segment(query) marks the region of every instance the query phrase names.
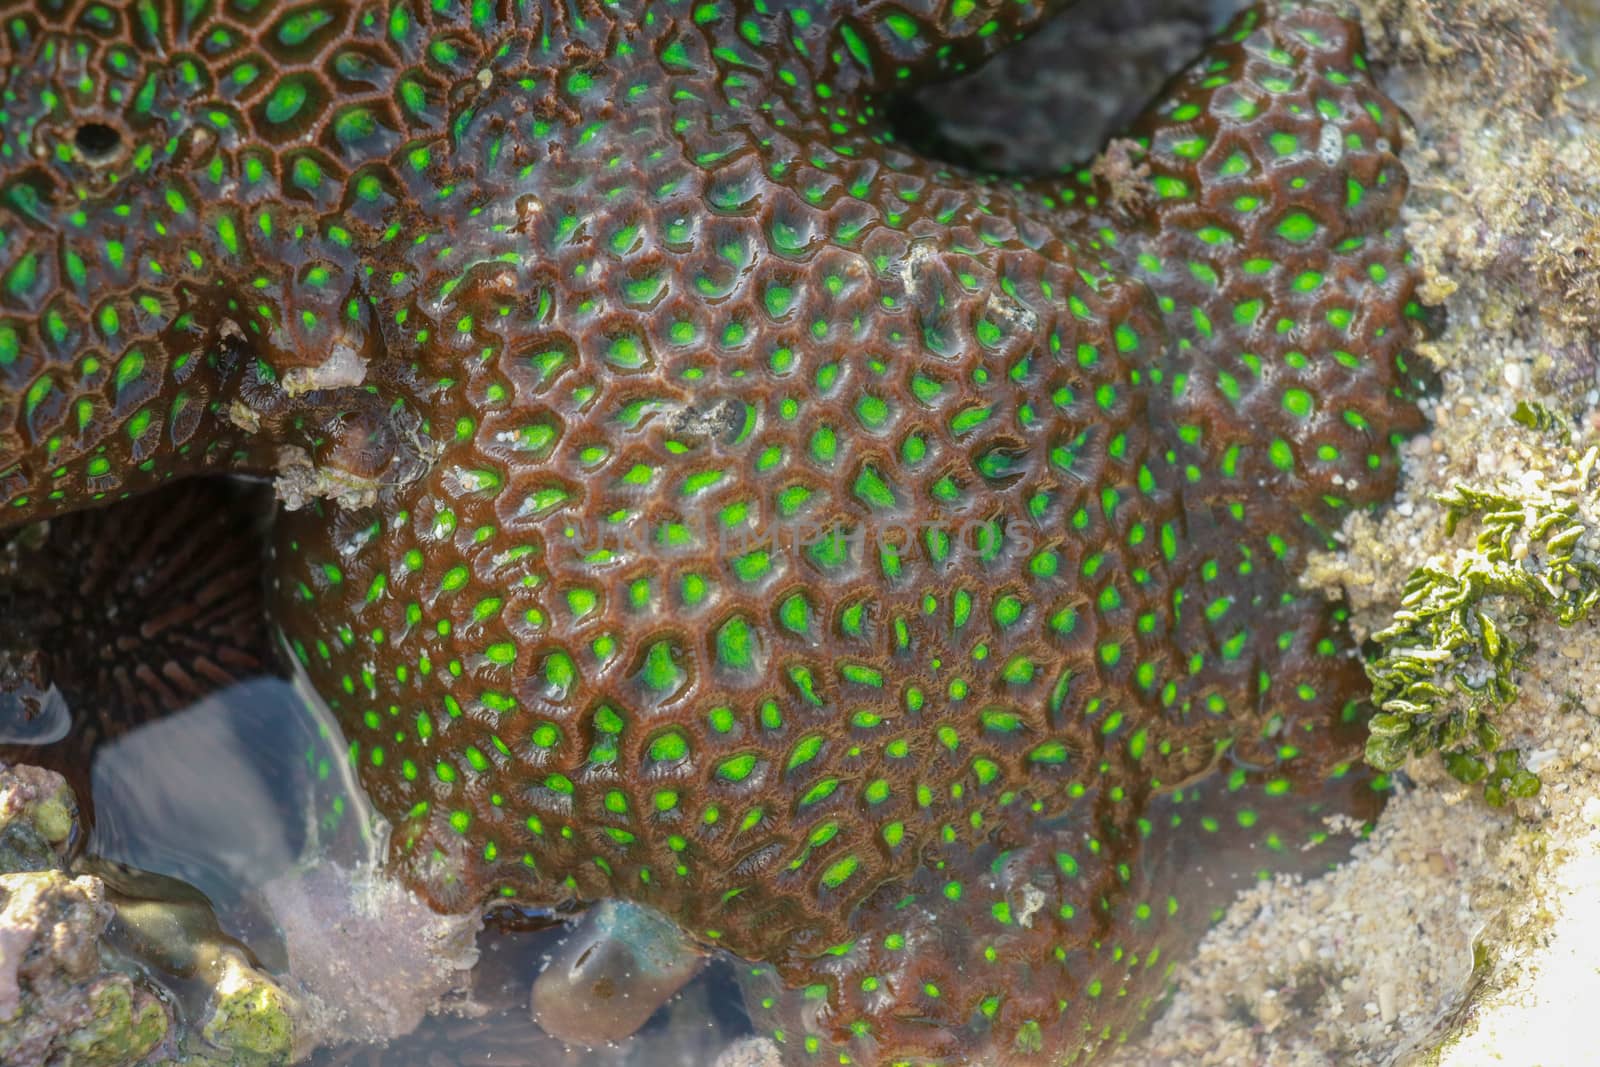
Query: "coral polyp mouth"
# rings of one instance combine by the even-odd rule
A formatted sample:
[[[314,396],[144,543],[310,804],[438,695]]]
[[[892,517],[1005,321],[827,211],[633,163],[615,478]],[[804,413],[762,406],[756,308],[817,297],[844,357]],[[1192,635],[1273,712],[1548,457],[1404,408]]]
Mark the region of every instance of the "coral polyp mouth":
[[[73,142],[82,158],[87,162],[96,165],[107,165],[122,155],[124,142],[122,133],[114,127],[102,122],[86,122],[79,125],[73,137]]]

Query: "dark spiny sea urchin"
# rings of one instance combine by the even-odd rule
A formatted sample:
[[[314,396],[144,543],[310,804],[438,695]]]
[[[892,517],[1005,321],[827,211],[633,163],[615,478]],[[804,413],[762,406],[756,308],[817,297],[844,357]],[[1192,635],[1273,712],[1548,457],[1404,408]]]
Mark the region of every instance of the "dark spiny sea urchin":
[[[214,480],[188,480],[113,507],[75,512],[0,535],[0,720],[29,718],[52,708],[72,725],[67,737],[44,736],[21,720],[0,745],[0,760],[38,764],[61,772],[84,803],[86,820],[92,821],[90,774],[96,748],[155,716],[179,710],[228,685],[278,669],[266,616],[261,522],[251,520],[249,503],[261,504],[260,494]],[[55,731],[62,723],[37,725]]]

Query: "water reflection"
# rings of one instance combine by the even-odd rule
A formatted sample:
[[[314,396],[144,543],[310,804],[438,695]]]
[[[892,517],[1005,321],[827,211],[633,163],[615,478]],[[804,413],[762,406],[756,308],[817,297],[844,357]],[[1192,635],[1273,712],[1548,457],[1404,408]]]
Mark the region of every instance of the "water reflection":
[[[265,675],[229,686],[179,712],[141,723],[95,745],[86,777],[96,815],[76,867],[105,881],[120,909],[111,944],[165,986],[182,1019],[203,1019],[210,987],[200,977],[218,953],[266,968],[292,993],[314,1003],[324,1049],[310,1060],[315,1065],[569,1065],[573,1067],[704,1067],[751,1030],[730,964],[712,965],[632,1036],[595,1049],[570,1046],[540,1031],[530,1016],[530,991],[537,973],[576,933],[561,919],[536,911],[494,913],[474,943],[475,921],[439,917],[380,873],[386,828],[371,812],[349,766],[343,737],[319,700],[300,684]],[[19,759],[35,752],[43,763],[82,740],[34,713],[6,736]],[[56,714],[67,722],[73,717],[63,703]]]
[[[49,746],[65,740],[72,727],[72,716],[66,700],[54,684],[42,690],[35,685],[19,679],[0,686],[0,746]]]
[[[245,939],[260,932],[254,894],[311,854],[353,865],[376,858],[374,838],[361,814],[362,800],[339,751],[338,732],[316,701],[306,701],[291,682],[265,676],[238,684],[205,698],[183,712],[149,722],[98,748],[89,777],[97,816],[85,849],[92,856],[183,881],[210,899],[225,930]]]
[[[384,1047],[353,1045],[323,1050],[312,1059],[312,1067],[710,1067],[751,1031],[731,963],[713,963],[682,994],[656,1013],[634,1037],[597,1049],[569,1046],[547,1035],[530,1019],[529,993],[534,975],[567,932],[560,927],[531,931],[512,920],[491,917],[479,939],[481,959],[474,973],[470,1003],[458,1005],[455,1012],[430,1017],[412,1036]]]

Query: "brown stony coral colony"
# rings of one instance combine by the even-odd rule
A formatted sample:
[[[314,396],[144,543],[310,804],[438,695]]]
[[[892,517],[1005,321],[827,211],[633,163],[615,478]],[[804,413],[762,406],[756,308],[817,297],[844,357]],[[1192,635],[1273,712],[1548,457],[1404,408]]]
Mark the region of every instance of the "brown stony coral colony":
[[[110,501],[192,474],[252,473],[276,478],[271,616],[345,728],[364,782],[393,825],[393,866],[442,909],[624,898],[659,909],[696,941],[743,958],[767,1026],[792,1062],[1072,1062],[1119,1038],[1153,1006],[1174,956],[1207,918],[1199,859],[1248,845],[1252,869],[1322,837],[1318,813],[1372,810],[1359,756],[1364,678],[1336,609],[1293,584],[1300,552],[1394,489],[1397,438],[1419,427],[1404,369],[1415,276],[1394,223],[1404,191],[1396,109],[1373,88],[1352,23],[1310,7],[1247,12],[1134,126],[1130,173],[1114,191],[1089,172],[1005,184],[954,171],[904,151],[883,118],[883,94],[970,67],[1047,16],[1046,5],[1010,0],[803,3],[799,0],[317,3],[39,0],[5,10],[0,267],[0,504],[16,524]]]

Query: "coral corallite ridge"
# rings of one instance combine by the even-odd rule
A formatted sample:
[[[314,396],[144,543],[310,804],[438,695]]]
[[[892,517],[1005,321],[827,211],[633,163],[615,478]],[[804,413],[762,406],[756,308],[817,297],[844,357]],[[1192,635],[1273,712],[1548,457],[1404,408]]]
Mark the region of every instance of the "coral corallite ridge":
[[[1405,368],[1415,277],[1396,225],[1403,190],[1397,109],[1372,86],[1352,23],[1309,7],[1248,11],[1157,101],[1098,168],[1047,179],[984,180],[909,153],[883,119],[884,94],[970,67],[1038,22],[1052,5],[1017,1],[462,0],[320,3],[35,0],[4,5],[0,217],[0,508],[20,524],[202,474],[265,474],[276,482],[271,617],[344,726],[365,784],[393,825],[393,864],[440,908],[627,898],[659,909],[696,941],[743,957],[765,1025],[793,1062],[1071,1062],[1120,1037],[1153,1007],[1182,939],[1205,922],[1194,865],[1235,843],[1286,856],[1322,829],[1307,813],[1358,808],[1363,676],[1338,610],[1293,583],[1300,553],[1394,490],[1397,438],[1419,427]]]

